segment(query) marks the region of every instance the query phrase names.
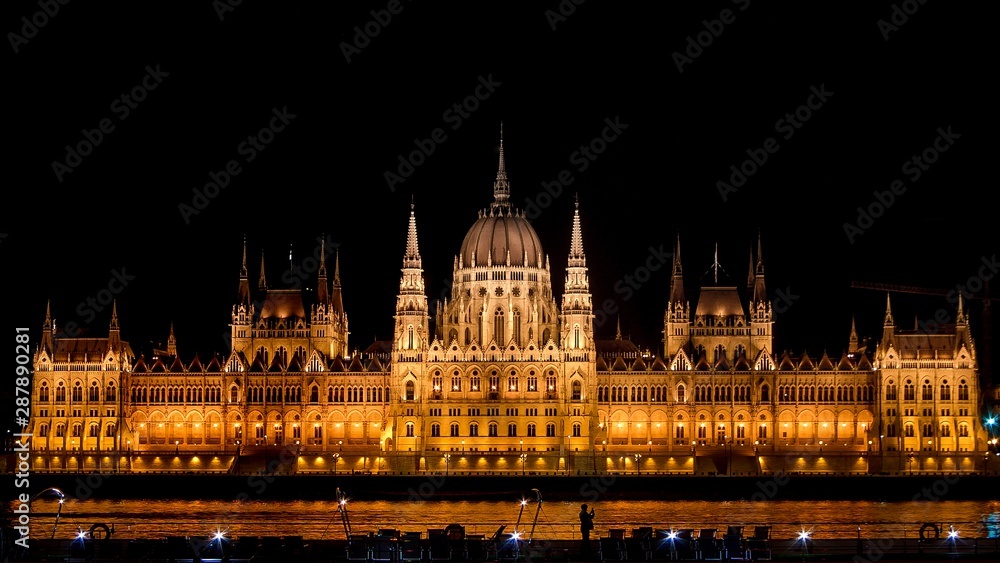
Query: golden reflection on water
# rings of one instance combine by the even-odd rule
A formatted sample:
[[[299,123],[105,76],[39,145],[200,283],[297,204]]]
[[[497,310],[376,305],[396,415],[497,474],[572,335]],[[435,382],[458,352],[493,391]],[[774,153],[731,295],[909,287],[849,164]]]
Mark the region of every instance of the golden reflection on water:
[[[596,509],[594,536],[607,535],[608,529],[647,526],[658,528],[725,528],[729,525],[772,525],[772,538],[794,538],[800,530],[812,530],[814,537],[857,538],[859,524],[864,537],[916,537],[923,522],[955,524],[965,537],[995,535],[1000,531],[1000,501],[922,501],[900,502],[844,501],[719,501],[599,500],[589,504]],[[115,538],[153,538],[169,536],[208,536],[217,529],[226,530],[229,537],[267,535],[295,535],[310,539],[344,539],[345,529],[334,500],[221,501],[217,500],[66,500],[58,525],[57,537],[73,538],[78,529],[88,530],[95,523],[115,524]],[[519,497],[506,502],[491,500],[450,500],[420,502],[352,499],[347,506],[353,534],[388,528],[421,532],[455,523],[465,525],[467,533],[491,534],[502,524],[513,530],[520,511]],[[524,507],[520,529],[527,533],[537,514],[536,539],[578,539],[579,502],[543,501],[540,511],[533,500]],[[39,499],[32,504],[32,536],[49,537],[58,506],[55,500]]]

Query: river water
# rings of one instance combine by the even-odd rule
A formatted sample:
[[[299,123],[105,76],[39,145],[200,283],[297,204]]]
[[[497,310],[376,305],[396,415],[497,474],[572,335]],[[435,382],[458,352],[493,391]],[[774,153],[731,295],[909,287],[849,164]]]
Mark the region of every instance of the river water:
[[[1000,533],[1000,490],[984,493],[995,500],[962,500],[883,502],[848,500],[798,501],[723,501],[599,500],[590,504],[596,510],[594,537],[607,535],[609,529],[649,526],[656,528],[717,528],[723,532],[728,525],[744,525],[748,534],[755,525],[771,525],[773,539],[792,538],[805,529],[817,538],[899,537],[916,538],[923,523],[932,522],[954,527],[964,537],[998,537]],[[94,523],[114,524],[115,538],[155,538],[169,536],[207,536],[219,529],[229,536],[301,536],[306,539],[344,539],[346,533],[342,516],[333,500],[249,500],[245,501],[140,499],[118,500],[80,500],[67,498],[59,516],[55,537],[73,538],[78,529],[89,530]],[[535,522],[535,539],[579,539],[579,502],[555,501],[538,503],[532,497],[522,510],[520,497],[505,500],[438,500],[422,501],[350,499],[346,506],[352,533],[365,533],[385,528],[422,532],[454,523],[465,525],[467,533],[492,535],[501,524],[510,532],[516,527],[527,535]],[[32,503],[31,536],[45,538],[52,536],[59,504],[54,498],[39,498]]]

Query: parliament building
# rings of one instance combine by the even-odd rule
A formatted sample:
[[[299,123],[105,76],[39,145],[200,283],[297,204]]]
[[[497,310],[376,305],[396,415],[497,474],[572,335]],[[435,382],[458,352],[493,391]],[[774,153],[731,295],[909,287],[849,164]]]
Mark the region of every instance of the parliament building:
[[[673,251],[672,281],[664,302],[662,349],[643,350],[626,338],[597,339],[580,204],[568,220],[569,252],[566,270],[553,272],[538,235],[524,214],[512,205],[502,143],[492,201],[469,228],[455,257],[449,297],[430,310],[418,237],[418,216],[410,205],[391,340],[351,351],[338,259],[325,246],[320,250],[314,290],[271,287],[264,275],[263,261],[253,284],[245,245],[231,312],[231,349],[209,358],[179,356],[172,328],[166,349],[144,358],[121,338],[116,308],[105,338],[63,337],[47,311],[35,356],[30,431],[34,471],[206,472],[519,474],[657,473],[742,475],[787,472],[834,473],[977,472],[989,470],[990,432],[983,418],[976,349],[961,299],[955,324],[935,333],[900,330],[887,297],[881,338],[874,344],[861,343],[853,327],[842,356],[777,353],[773,343],[774,319],[760,243],[751,257],[746,287],[714,280],[695,288],[685,286],[680,237]]]

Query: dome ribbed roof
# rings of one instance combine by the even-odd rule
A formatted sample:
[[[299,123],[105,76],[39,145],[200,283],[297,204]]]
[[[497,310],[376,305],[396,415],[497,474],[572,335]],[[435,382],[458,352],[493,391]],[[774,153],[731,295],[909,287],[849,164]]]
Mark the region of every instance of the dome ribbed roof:
[[[479,218],[469,230],[463,241],[460,252],[463,267],[473,266],[473,255],[477,266],[485,266],[489,260],[494,264],[505,264],[509,253],[511,266],[544,267],[544,255],[538,235],[528,221],[522,214],[512,211],[508,208],[506,213],[502,210],[493,210],[489,213],[481,213]]]

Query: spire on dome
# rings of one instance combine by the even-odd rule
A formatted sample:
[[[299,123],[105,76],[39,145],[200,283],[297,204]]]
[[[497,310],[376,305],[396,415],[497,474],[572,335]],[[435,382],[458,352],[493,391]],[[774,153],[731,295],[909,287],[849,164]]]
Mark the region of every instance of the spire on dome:
[[[500,130],[499,163],[496,179],[494,183],[494,201],[490,208],[510,207],[510,187],[505,167],[505,163],[503,143],[503,124],[501,121]]]

